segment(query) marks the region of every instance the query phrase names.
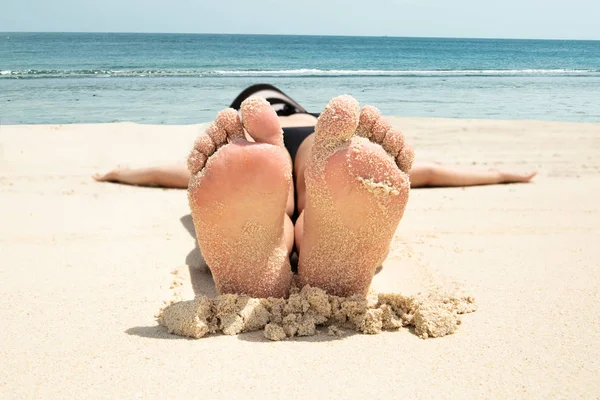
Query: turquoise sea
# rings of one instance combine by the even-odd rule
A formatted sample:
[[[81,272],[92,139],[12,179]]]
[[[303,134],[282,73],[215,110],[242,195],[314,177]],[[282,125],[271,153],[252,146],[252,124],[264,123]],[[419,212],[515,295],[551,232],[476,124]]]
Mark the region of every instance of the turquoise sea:
[[[254,83],[271,83],[279,87],[310,111],[318,112],[332,96],[347,93],[354,95],[360,102],[373,104],[389,115],[436,117],[555,120],[600,122],[600,41],[459,39],[424,38],[248,35],[84,33],[0,33],[0,124],[92,123],[124,121],[158,124],[186,124],[211,120],[219,110],[227,106],[242,89]]]

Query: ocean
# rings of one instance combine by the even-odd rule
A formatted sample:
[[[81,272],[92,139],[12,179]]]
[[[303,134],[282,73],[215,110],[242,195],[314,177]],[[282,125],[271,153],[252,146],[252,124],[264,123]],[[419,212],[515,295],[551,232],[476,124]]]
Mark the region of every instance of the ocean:
[[[402,116],[600,122],[600,41],[468,39],[379,37],[177,34],[81,33],[0,33],[0,124],[51,124],[131,121],[152,124],[188,124],[212,120],[219,110],[228,106],[237,94],[252,83],[270,83],[276,85],[311,112],[319,112],[331,97],[341,94],[351,94],[361,102],[378,106],[383,114]]]

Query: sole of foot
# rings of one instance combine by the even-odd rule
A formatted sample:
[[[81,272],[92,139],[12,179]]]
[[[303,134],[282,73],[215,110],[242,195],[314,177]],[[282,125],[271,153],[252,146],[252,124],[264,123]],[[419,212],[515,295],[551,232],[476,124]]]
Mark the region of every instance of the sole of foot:
[[[357,101],[350,96],[340,96],[331,100],[320,117],[315,128],[315,140],[305,171],[306,195],[306,205],[302,215],[303,233],[299,256],[298,272],[300,283],[319,287],[331,294],[341,296],[366,295],[375,272],[387,255],[390,243],[404,212],[408,199],[410,184],[407,173],[411,167],[414,156],[412,149],[405,142],[401,132],[392,128],[375,107],[365,106],[361,111]]]
[[[241,111],[243,124],[236,110],[231,109],[223,110],[207,130],[196,141],[188,160],[188,168],[191,173],[188,197],[200,249],[212,273],[217,289],[221,293],[245,294],[254,297],[284,297],[288,295],[292,277],[289,260],[293,237],[293,227],[286,214],[286,208],[292,175],[291,161],[283,145],[282,134],[276,115],[266,100],[254,97],[243,102]],[[254,141],[247,141],[245,131]]]

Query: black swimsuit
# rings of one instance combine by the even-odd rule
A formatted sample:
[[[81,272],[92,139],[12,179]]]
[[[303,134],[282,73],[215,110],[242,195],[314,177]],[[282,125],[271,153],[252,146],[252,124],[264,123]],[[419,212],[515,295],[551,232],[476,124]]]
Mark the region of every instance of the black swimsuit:
[[[283,128],[283,134],[284,144],[292,159],[294,162],[297,151],[304,140],[314,132],[314,126],[308,126],[306,127],[297,127]]]
[[[239,94],[229,107],[239,111],[243,101],[249,97],[255,95],[265,98],[276,112],[278,116],[287,116],[295,114],[309,114],[319,118],[319,113],[309,113],[300,105],[276,87],[268,84],[257,84],[247,88]],[[284,144],[291,157],[293,163],[298,150],[304,140],[314,132],[314,126],[305,126],[303,127],[295,127],[283,128],[283,134]],[[298,217],[297,208],[291,217],[294,224]],[[294,191],[296,197],[298,192]],[[297,204],[297,197],[294,202]]]
[[[261,96],[267,100],[276,112],[278,116],[287,116],[302,113],[309,114],[318,117],[319,113],[309,113],[300,105],[284,93],[279,89],[269,84],[257,84],[247,88],[240,93],[232,103],[230,107],[236,110],[239,110],[243,101],[249,97],[255,95]],[[284,144],[289,153],[293,161],[300,146],[307,137],[314,132],[314,126],[307,126],[305,127],[299,127],[283,128],[283,132]]]

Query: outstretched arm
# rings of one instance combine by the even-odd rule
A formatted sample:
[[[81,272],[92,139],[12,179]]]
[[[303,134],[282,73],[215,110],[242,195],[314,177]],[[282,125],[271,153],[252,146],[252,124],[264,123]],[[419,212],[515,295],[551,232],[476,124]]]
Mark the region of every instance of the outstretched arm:
[[[433,163],[420,163],[416,162],[409,172],[412,188],[427,187],[450,187],[484,185],[507,183],[529,182],[536,175],[536,171],[524,174],[517,174],[494,170],[482,171],[445,166]],[[187,188],[190,175],[184,163],[136,169],[124,167],[117,168],[105,174],[96,174],[92,177],[98,181],[106,181],[143,186],[155,186],[171,188]]]
[[[457,187],[498,184],[503,183],[523,183],[528,182],[536,175],[536,171],[523,174],[512,173],[495,170],[482,171],[445,166],[433,163],[415,163],[409,173],[412,188],[425,187]]]
[[[127,167],[119,167],[105,174],[94,174],[93,177],[96,181],[104,182],[103,181],[123,183],[126,184],[144,186],[156,186],[170,188],[187,188],[190,177],[190,173],[184,164],[174,164],[172,165],[167,165],[135,169],[131,169]]]

